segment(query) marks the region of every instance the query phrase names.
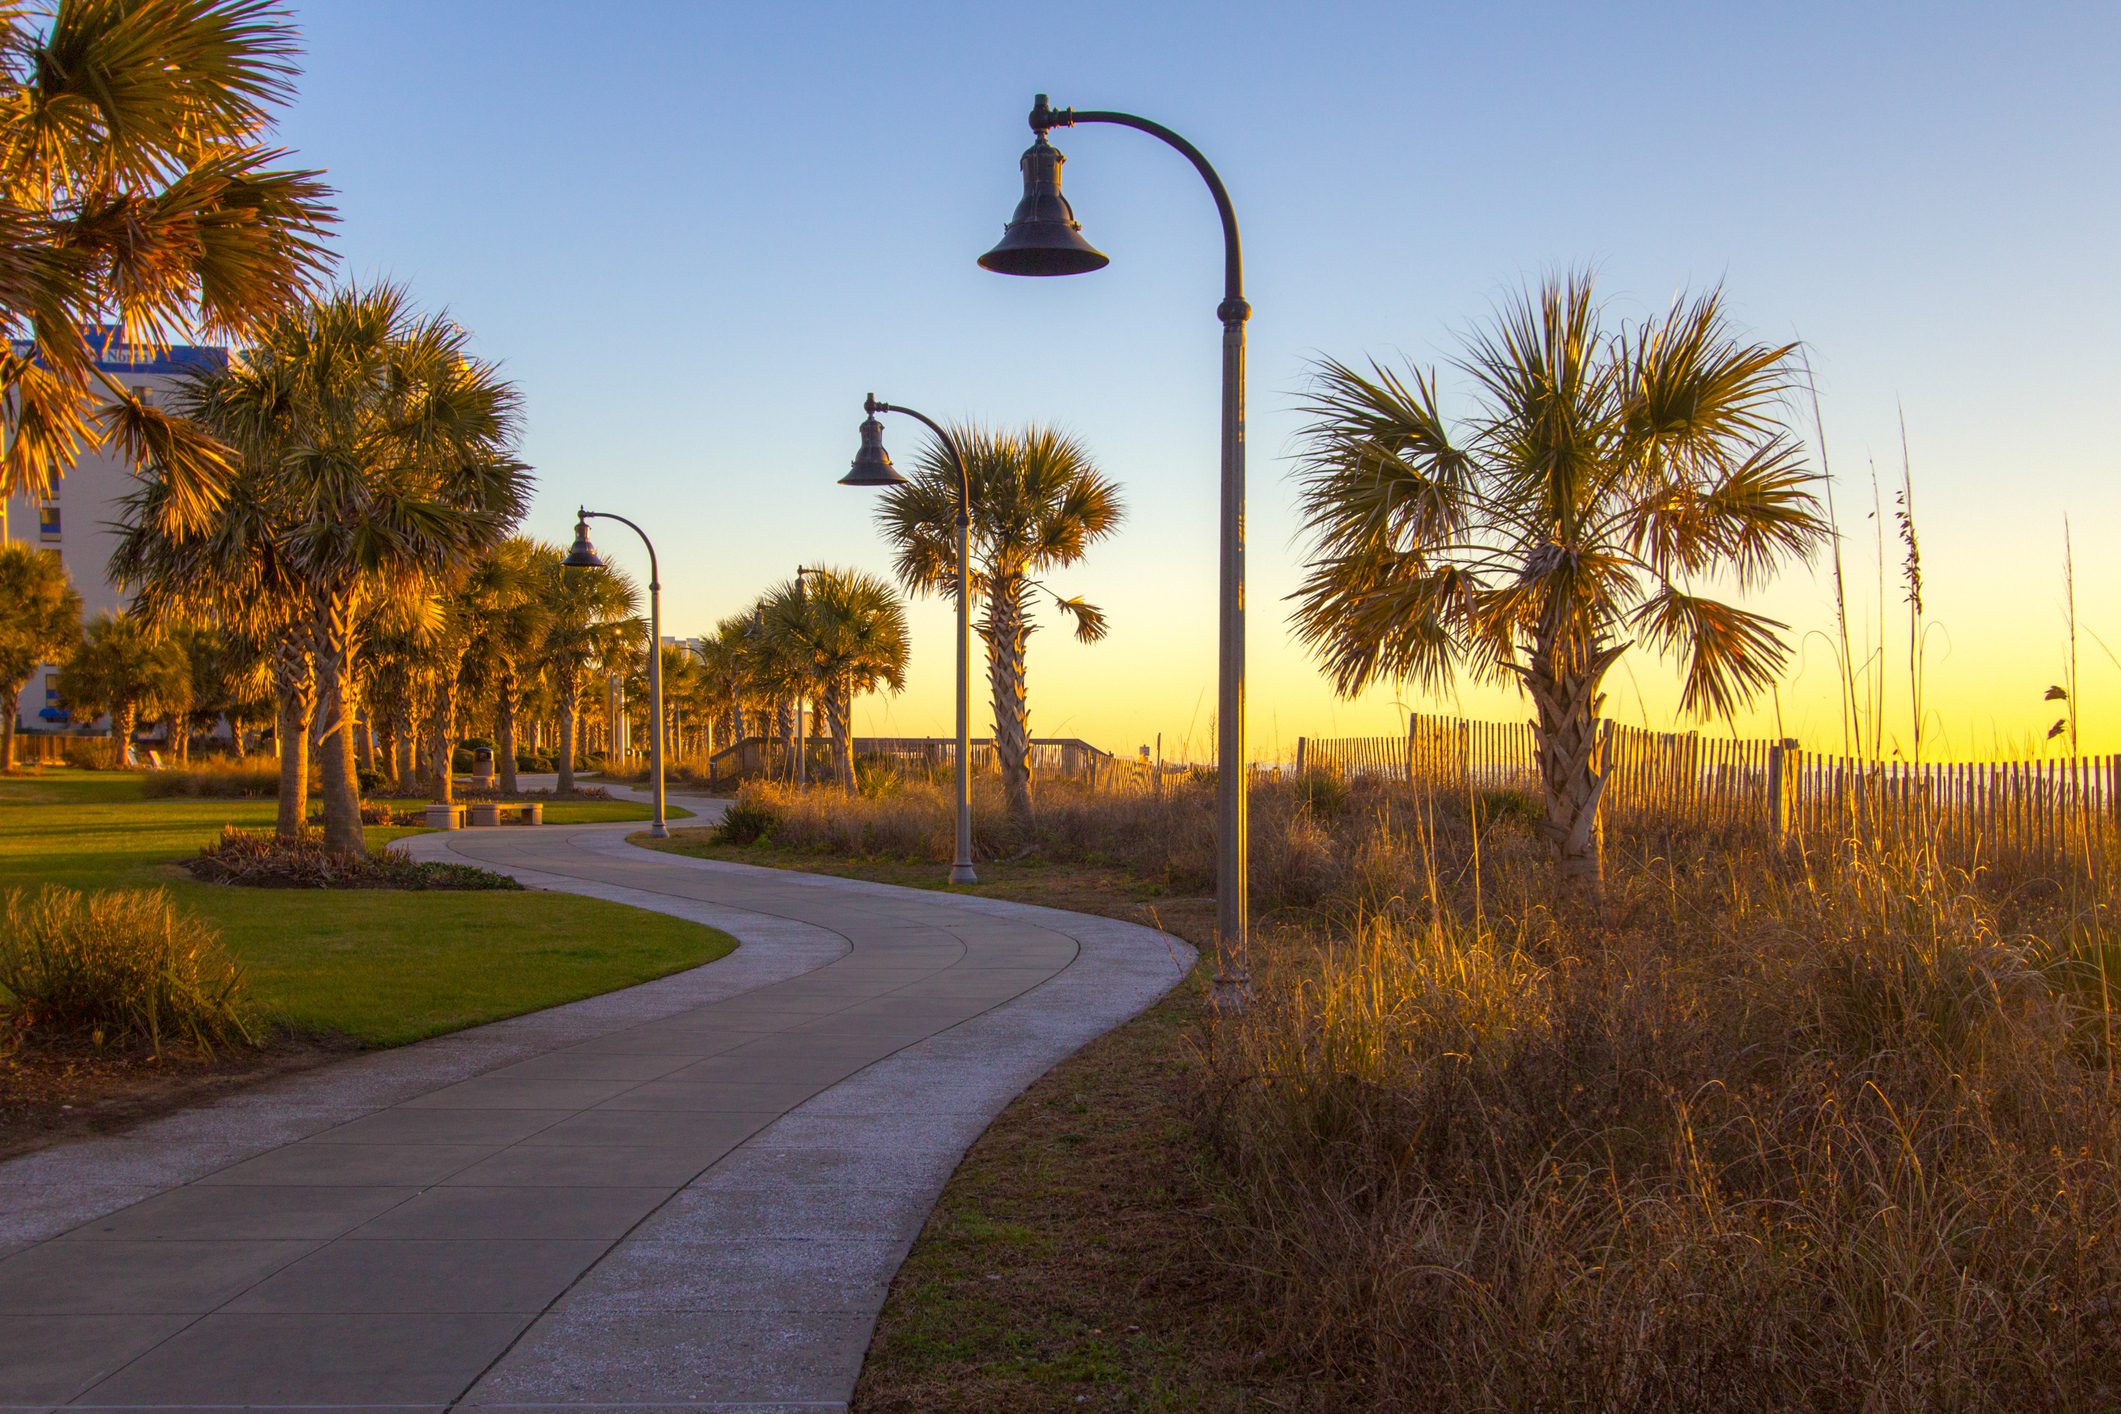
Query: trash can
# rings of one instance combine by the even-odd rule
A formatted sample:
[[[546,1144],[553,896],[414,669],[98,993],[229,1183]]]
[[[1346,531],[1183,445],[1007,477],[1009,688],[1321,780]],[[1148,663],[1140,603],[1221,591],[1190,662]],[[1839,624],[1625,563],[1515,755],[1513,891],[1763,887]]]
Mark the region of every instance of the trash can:
[[[493,748],[486,746],[478,746],[473,750],[473,777],[475,784],[482,786],[491,786],[495,778],[495,770]]]

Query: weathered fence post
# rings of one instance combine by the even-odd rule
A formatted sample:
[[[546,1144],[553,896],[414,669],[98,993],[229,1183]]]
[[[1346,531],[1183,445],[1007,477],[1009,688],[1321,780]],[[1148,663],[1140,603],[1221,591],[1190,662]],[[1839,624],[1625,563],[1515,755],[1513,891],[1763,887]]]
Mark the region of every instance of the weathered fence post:
[[[1306,737],[1300,735],[1297,740],[1295,760],[1295,775],[1301,778],[1305,772],[1306,754]]]
[[[1798,742],[1792,738],[1784,738],[1769,747],[1767,794],[1767,826],[1770,840],[1778,846],[1788,843],[1793,832],[1794,804],[1801,754]]]

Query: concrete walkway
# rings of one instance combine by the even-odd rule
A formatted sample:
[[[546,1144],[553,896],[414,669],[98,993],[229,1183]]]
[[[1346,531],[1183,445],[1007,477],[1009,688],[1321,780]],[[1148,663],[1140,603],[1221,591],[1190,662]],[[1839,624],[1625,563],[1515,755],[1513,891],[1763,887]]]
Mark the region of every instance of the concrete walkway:
[[[1152,929],[1052,910],[671,856],[626,845],[627,826],[482,829],[414,838],[414,851],[502,868],[535,885],[616,900],[724,927],[743,944],[730,958],[676,977],[295,1077],[110,1138],[43,1151],[0,1167],[0,1407],[158,1407],[844,1409],[891,1277],[966,1147],[1021,1088],[1086,1041],[1142,1009],[1182,977],[1192,951]]]

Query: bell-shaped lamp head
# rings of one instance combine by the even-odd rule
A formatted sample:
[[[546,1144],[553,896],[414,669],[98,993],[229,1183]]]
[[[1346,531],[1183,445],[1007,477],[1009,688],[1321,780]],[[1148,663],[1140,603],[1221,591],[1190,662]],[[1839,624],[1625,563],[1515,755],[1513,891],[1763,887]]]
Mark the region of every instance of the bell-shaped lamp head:
[[[563,567],[571,569],[602,569],[607,567],[589,540],[586,513],[578,519],[573,542],[562,561]]]
[[[999,243],[978,259],[979,266],[996,273],[1025,276],[1051,276],[1084,273],[1104,267],[1110,261],[1083,238],[1081,229],[1061,191],[1061,170],[1066,158],[1040,134],[1021,159],[1024,193]]]
[[[859,487],[888,487],[906,484],[906,479],[896,471],[883,445],[881,425],[873,415],[866,418],[860,428],[860,447],[847,474],[840,480],[840,484]]]

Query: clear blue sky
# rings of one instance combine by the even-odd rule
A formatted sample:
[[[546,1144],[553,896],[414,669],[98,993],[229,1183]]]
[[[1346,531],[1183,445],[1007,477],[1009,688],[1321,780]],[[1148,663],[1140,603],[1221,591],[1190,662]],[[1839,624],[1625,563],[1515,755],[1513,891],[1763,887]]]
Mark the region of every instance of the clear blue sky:
[[[1205,752],[1212,705],[1217,244],[1209,199],[1175,153],[1115,128],[1058,133],[1079,218],[1113,265],[1075,281],[1010,281],[974,267],[1013,205],[1029,97],[1147,113],[1190,135],[1222,170],[1244,225],[1251,302],[1253,734],[1267,757],[1296,736],[1396,730],[1393,693],[1340,704],[1285,642],[1282,599],[1300,575],[1286,460],[1309,356],[1443,358],[1504,292],[1555,267],[1591,264],[1622,314],[1719,279],[1750,328],[1809,342],[1843,492],[1869,501],[1868,457],[1898,469],[1897,412],[1907,417],[1934,614],[1933,687],[1956,740],[2023,739],[2062,658],[2059,552],[2065,512],[2077,527],[2080,616],[2121,651],[2121,459],[2110,428],[2121,374],[2121,175],[2121,18],[2111,4],[2075,5],[1107,5],[1030,6],[322,0],[297,4],[307,68],[281,137],[339,187],[346,273],[397,278],[462,321],[525,389],[540,534],[563,538],[578,499],[634,515],[659,536],[669,630],[696,632],[802,562],[888,566],[862,493],[839,488],[866,389],[944,417],[1055,421],[1082,435],[1129,494],[1130,525],[1056,585],[1109,608],[1113,637],[1094,649],[1043,632],[1031,644],[1033,730],[1126,750],[1160,731]],[[904,697],[864,705],[861,730],[944,731],[950,670],[945,611],[917,610],[915,680]],[[1791,727],[1830,729],[1830,676],[1816,638],[1782,703]],[[2121,670],[2086,643],[2087,727],[2116,747]],[[1672,672],[1633,654],[1615,710],[1668,722]],[[1771,598],[1801,628],[1823,621],[1827,588],[1801,573]],[[1520,716],[1500,695],[1468,693],[1471,708]],[[916,430],[900,421],[891,443],[910,459]]]

